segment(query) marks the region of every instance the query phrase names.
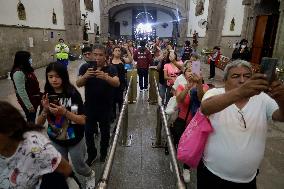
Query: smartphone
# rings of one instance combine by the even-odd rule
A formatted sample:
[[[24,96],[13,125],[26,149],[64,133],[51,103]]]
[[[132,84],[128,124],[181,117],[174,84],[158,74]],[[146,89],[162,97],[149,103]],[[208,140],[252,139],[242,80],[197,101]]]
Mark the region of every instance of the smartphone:
[[[262,73],[267,75],[267,79],[270,83],[276,79],[276,68],[278,60],[277,58],[263,57],[261,61],[260,68],[260,73]]]
[[[97,70],[97,62],[95,61],[88,61],[88,62],[90,65],[89,69],[90,67],[91,69],[92,67],[93,71]]]
[[[57,95],[48,95],[49,103],[54,103],[52,104],[60,105],[59,102],[59,96]]]
[[[198,75],[199,77],[200,75],[200,61],[192,61],[192,71],[193,75],[194,73]]]

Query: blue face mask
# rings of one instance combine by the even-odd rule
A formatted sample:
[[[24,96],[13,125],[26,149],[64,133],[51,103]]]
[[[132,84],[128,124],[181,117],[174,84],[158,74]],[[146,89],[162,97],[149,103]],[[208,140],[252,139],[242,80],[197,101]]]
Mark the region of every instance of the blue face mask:
[[[32,66],[32,58],[31,59],[30,57],[29,62]]]

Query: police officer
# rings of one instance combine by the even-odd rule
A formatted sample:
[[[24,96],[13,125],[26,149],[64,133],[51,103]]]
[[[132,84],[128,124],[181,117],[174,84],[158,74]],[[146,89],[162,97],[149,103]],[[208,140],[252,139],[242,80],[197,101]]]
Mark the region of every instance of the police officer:
[[[62,64],[67,68],[68,64],[68,59],[69,47],[65,44],[63,39],[61,37],[59,40],[59,45],[58,43],[55,47],[55,50],[57,61],[58,62]]]

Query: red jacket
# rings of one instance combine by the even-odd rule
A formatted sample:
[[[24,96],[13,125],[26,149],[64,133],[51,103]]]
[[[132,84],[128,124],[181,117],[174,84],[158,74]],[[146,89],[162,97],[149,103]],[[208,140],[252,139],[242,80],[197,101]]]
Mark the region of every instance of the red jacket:
[[[137,60],[137,68],[146,68],[147,68],[147,70],[152,63],[152,56],[149,50],[145,48],[144,51],[140,48],[138,49],[134,52],[134,56],[133,58],[136,62]]]

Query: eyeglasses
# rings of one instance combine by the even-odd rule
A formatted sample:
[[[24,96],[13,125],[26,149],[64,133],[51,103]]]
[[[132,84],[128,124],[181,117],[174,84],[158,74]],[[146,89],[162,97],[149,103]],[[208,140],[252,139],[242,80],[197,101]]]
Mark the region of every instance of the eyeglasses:
[[[238,110],[238,112],[241,116],[242,121],[244,125],[244,128],[247,128],[246,122],[242,111]]]

